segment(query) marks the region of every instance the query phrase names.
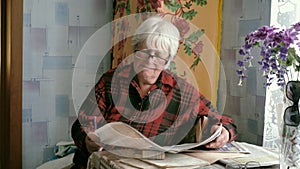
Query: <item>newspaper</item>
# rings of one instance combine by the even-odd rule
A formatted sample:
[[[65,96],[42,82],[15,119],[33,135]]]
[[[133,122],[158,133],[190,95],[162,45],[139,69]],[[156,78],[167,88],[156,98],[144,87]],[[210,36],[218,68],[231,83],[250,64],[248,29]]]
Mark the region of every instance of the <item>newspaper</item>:
[[[248,154],[251,152],[247,148],[238,142],[232,141],[233,142],[228,142],[222,147],[214,149],[206,148],[202,146],[194,149],[187,150],[184,152],[197,152],[195,153],[202,152],[219,153],[241,153]]]
[[[106,146],[116,147],[120,147],[138,150],[143,150],[154,151],[163,152],[176,153],[191,149],[199,146],[204,145],[212,141],[220,135],[222,130],[222,125],[208,138],[198,143],[188,143],[176,145],[168,146],[161,146],[155,143],[146,137],[144,135],[134,128],[127,124],[122,122],[111,122],[95,130],[95,134],[99,137],[101,145]]]
[[[220,160],[220,162],[225,164],[228,166],[243,166],[247,165],[248,168],[255,167],[271,166],[275,165],[279,165],[279,155],[274,152],[270,151],[263,147],[247,143],[239,142],[240,145],[247,148],[250,152],[249,154],[245,154],[245,156],[244,157],[234,158],[229,158],[231,159],[225,158]]]
[[[187,168],[191,169],[194,168],[198,168],[204,166],[210,165],[210,163],[206,161],[200,159],[187,155],[179,153],[176,154],[166,153],[166,158],[163,160],[158,160],[142,159],[142,161],[149,163],[157,167],[162,168],[173,168],[171,169],[178,168]]]

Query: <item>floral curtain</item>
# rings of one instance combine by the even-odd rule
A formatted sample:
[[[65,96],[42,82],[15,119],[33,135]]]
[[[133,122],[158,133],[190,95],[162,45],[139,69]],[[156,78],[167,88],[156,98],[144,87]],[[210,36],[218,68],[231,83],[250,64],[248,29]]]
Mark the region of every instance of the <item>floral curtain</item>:
[[[114,19],[116,22],[114,25],[114,43],[112,63],[112,67],[115,67],[123,61],[123,59],[133,53],[131,45],[131,36],[134,32],[136,27],[140,23],[149,15],[157,13],[169,20],[178,27],[180,31],[181,39],[178,54],[175,60],[171,65],[170,69],[175,72],[180,76],[189,80],[193,84],[209,99],[216,105],[219,74],[219,64],[220,42],[222,10],[222,0],[211,1],[203,0],[187,0],[183,1],[179,0],[114,0]],[[126,16],[134,15],[134,17],[128,17]]]

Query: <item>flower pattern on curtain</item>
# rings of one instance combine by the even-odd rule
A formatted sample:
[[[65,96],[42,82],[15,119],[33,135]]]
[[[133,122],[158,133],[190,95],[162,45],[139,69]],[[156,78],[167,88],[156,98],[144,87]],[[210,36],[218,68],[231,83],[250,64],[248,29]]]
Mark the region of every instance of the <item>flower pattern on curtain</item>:
[[[188,0],[184,1],[172,0],[114,0],[114,19],[116,23],[113,28],[114,36],[114,42],[112,64],[113,68],[119,65],[125,58],[133,53],[133,50],[131,44],[131,37],[138,25],[150,15],[157,14],[170,20],[173,24],[177,26],[180,32],[181,39],[178,54],[178,56],[169,68],[183,78],[190,79],[189,74],[192,74],[194,81],[194,85],[197,85],[202,93],[215,104],[216,103],[218,76],[219,53],[220,33],[220,12],[222,1],[210,2],[208,4],[207,0]],[[208,20],[205,15],[215,16],[215,19]],[[126,17],[124,20],[124,16],[128,16],[130,15],[134,15],[134,17]],[[181,63],[177,63],[179,58]],[[187,66],[189,70],[186,69]]]

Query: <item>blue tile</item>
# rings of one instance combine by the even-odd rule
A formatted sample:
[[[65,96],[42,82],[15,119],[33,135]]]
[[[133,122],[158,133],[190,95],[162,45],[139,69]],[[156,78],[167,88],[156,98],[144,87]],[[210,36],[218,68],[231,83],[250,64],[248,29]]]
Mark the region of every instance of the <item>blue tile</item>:
[[[30,108],[31,109],[27,108],[29,109],[23,109],[22,112],[22,123],[28,123],[32,122],[32,109]]]
[[[261,24],[262,21],[258,19],[254,19],[252,20],[240,20],[239,23],[239,36],[244,36],[250,32],[255,31],[253,30],[257,30],[258,27],[261,26],[262,22]]]
[[[23,16],[23,25],[26,26],[30,27],[31,25],[31,13],[24,13]]]
[[[72,69],[72,56],[43,56],[43,69]]]
[[[47,147],[43,149],[43,162],[47,162],[48,161],[53,160],[53,159],[55,156],[54,151],[54,147]]]
[[[250,67],[252,68],[248,68],[247,76],[248,74],[247,83],[247,90],[250,95],[256,95],[257,85],[257,75],[256,71],[257,72],[255,67]]]
[[[69,16],[68,12],[69,14],[68,10],[68,6],[67,3],[59,2],[55,2],[55,23],[59,25],[68,25],[69,21],[68,14]]]
[[[62,117],[68,117],[69,115],[69,99],[68,95],[56,95],[56,115]]]
[[[258,134],[258,126],[257,122],[258,124],[257,120],[249,119],[248,120],[247,128],[249,132],[254,134]]]

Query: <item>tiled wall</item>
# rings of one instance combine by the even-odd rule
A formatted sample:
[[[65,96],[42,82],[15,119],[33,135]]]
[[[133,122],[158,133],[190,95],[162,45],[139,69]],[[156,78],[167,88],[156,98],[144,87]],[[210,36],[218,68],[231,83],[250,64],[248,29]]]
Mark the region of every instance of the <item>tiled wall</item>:
[[[64,0],[24,0],[23,71],[23,165],[24,169],[34,168],[54,155],[53,151],[53,147],[58,141],[67,140],[71,140],[70,135],[70,127],[76,116],[73,105],[72,94],[72,74],[77,57],[80,50],[88,38],[100,27],[107,22],[110,18],[107,11],[111,0],[84,0],[86,1],[74,0],[70,1]],[[225,102],[224,112],[234,119],[238,127],[239,135],[238,140],[261,144],[262,140],[265,90],[262,87],[262,82],[255,69],[251,70],[248,83],[241,87],[237,86],[238,80],[234,70],[237,57],[238,57],[237,50],[244,35],[262,25],[269,23],[270,0],[223,0],[223,22],[221,53],[221,60],[224,67],[226,78],[220,80],[219,95],[225,95],[227,99],[218,102]],[[104,65],[109,65],[107,61]]]
[[[72,77],[75,63],[79,53],[83,46],[90,36],[102,26],[112,19],[112,0],[70,0],[24,0],[23,50],[23,123],[22,127],[23,133],[23,169],[32,169],[53,157],[54,153],[53,147],[60,141],[71,141],[70,128],[76,117],[72,95]],[[106,69],[110,67],[110,62],[108,58],[103,64]],[[82,84],[84,87],[91,84]],[[86,68],[92,64],[87,63]]]
[[[270,6],[271,0],[223,0],[223,15],[222,26],[221,55],[220,53],[221,62],[224,66],[225,78],[220,79],[219,95],[225,96],[226,101],[222,100],[218,100],[218,109],[222,106],[220,103],[225,102],[224,110],[224,114],[231,116],[237,125],[239,134],[237,140],[262,145],[264,118],[265,88],[263,86],[263,81],[256,67],[251,68],[248,73],[248,78],[246,83],[244,83],[241,87],[237,85],[239,80],[236,74],[236,62],[239,57],[238,50],[245,35],[263,25],[269,25],[270,19]],[[225,99],[220,97],[219,97],[219,99]]]

